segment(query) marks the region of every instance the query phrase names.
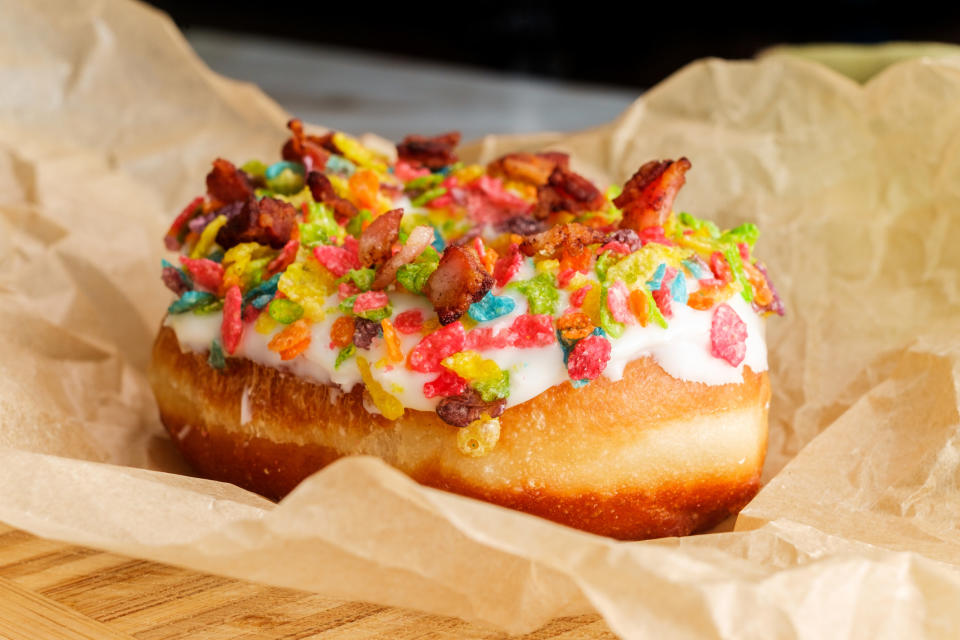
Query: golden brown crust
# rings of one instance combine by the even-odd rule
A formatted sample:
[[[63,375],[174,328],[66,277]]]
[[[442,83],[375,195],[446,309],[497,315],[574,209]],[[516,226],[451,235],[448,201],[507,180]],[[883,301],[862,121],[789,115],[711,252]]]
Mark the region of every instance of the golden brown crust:
[[[757,491],[766,445],[766,411],[770,393],[767,375],[744,369],[744,383],[712,386],[673,379],[648,357],[629,364],[621,381],[612,382],[602,377],[578,391],[564,383],[506,411],[501,418],[501,438],[495,450],[483,458],[464,457],[456,448],[457,429],[442,422],[434,413],[409,410],[395,423],[365,411],[360,387],[348,394],[245,359],[230,359],[223,373],[210,368],[203,353],[181,352],[175,333],[165,326],[156,337],[150,375],[164,424],[188,461],[204,476],[231,482],[278,500],[311,473],[345,454],[377,455],[423,484],[494,502],[592,532],[628,540],[686,534],[710,527],[741,508]]]

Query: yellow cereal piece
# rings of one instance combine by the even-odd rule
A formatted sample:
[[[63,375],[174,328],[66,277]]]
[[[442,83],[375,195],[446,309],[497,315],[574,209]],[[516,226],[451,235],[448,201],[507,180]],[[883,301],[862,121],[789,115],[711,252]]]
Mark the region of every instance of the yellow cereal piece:
[[[295,262],[288,267],[281,277],[278,283],[278,290],[304,308],[304,316],[314,322],[321,321],[325,315],[323,306],[326,298],[335,289],[333,276],[313,260],[309,260],[305,262]]]
[[[494,449],[500,437],[500,423],[498,418],[490,418],[486,413],[457,432],[457,445],[460,452],[471,457],[481,457],[486,455]]]
[[[547,259],[536,262],[535,269],[537,273],[551,273],[555,275],[559,269],[559,261],[555,259]]]
[[[260,313],[254,325],[255,331],[263,335],[267,335],[271,333],[278,324],[278,322],[271,317],[264,308],[264,311]]]
[[[590,289],[585,296],[581,307],[581,311],[589,316],[592,323],[596,326],[600,326],[601,286],[597,283],[589,283]]]
[[[358,355],[356,358],[358,368],[367,391],[369,393],[374,404],[384,417],[390,420],[395,420],[401,417],[404,413],[404,408],[401,402],[395,397],[386,391],[380,383],[373,378],[369,363],[363,356]]]
[[[486,173],[486,169],[483,165],[471,164],[463,167],[452,174],[459,182],[461,184],[467,184],[477,179]]]
[[[204,228],[197,243],[191,252],[190,257],[195,259],[207,257],[206,256],[214,244],[216,236],[220,229],[226,224],[227,220],[226,215],[219,215]]]
[[[358,166],[368,168],[381,173],[387,173],[387,165],[384,158],[375,152],[363,146],[358,140],[340,132],[336,132],[333,136],[332,140],[334,144],[343,154],[348,159]]]
[[[350,195],[350,191],[348,179],[338,174],[326,174],[335,192],[339,197],[346,198]]]
[[[651,278],[661,263],[676,267],[685,259],[693,255],[693,251],[687,248],[662,245],[658,243],[649,243],[640,250],[629,255],[619,262],[608,269],[606,279],[609,283],[618,280],[623,280],[628,286],[638,282],[644,283]]]

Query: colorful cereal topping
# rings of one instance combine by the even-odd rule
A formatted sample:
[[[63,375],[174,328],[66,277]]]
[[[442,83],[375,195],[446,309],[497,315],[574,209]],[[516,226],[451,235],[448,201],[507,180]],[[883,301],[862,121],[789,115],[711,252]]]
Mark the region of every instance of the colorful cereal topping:
[[[724,232],[714,224],[673,210],[673,202],[692,164],[686,159],[647,162],[619,189],[602,190],[572,169],[564,152],[510,153],[485,166],[464,164],[457,159],[458,132],[432,137],[410,135],[397,145],[396,161],[342,133],[311,135],[294,119],[278,162],[251,161],[239,166],[217,158],[206,180],[206,195],[195,198],[179,213],[163,239],[169,249],[180,252],[179,263],[163,260],[162,281],[176,296],[167,314],[221,315],[219,334],[209,346],[208,363],[216,369],[229,369],[231,359],[245,354],[244,335],[250,331],[283,361],[329,355],[332,370],[353,372],[363,383],[370,406],[391,421],[403,415],[412,390],[435,403],[438,418],[459,428],[458,447],[467,455],[486,455],[498,442],[501,416],[524,364],[508,355],[526,349],[533,359],[550,352],[563,361],[571,384],[579,388],[603,374],[621,341],[640,332],[660,332],[693,313],[710,314],[709,356],[734,367],[742,367],[747,353],[748,325],[730,303],[735,296],[760,316],[785,312],[764,266],[752,256],[758,229],[749,223]],[[405,371],[402,385],[383,376],[390,371]]]

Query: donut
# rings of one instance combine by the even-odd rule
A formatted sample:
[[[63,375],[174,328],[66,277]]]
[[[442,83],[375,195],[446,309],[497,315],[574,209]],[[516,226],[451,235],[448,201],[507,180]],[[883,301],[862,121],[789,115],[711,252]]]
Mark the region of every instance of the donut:
[[[280,500],[308,476],[344,455],[374,455],[424,485],[487,501],[600,535],[629,540],[688,534],[711,527],[742,508],[757,492],[766,448],[769,392],[764,317],[784,310],[766,270],[752,253],[759,231],[751,223],[727,230],[672,208],[691,163],[686,159],[649,161],[622,186],[603,191],[572,168],[563,152],[511,153],[486,165],[462,164],[455,153],[460,134],[406,137],[389,157],[340,132],[312,136],[294,119],[277,163],[215,161],[206,179],[206,192],[186,205],[164,238],[178,260],[162,263],[162,281],[175,294],[154,342],[149,374],[163,425],[196,472]]]

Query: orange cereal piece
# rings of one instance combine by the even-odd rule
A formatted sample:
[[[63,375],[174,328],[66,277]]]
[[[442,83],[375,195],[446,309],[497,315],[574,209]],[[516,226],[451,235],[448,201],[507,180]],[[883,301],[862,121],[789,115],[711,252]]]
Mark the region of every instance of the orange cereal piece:
[[[576,254],[570,254],[564,249],[562,252],[559,265],[559,270],[562,271],[570,270],[584,272],[589,268],[591,259],[591,253],[585,249]]]
[[[492,274],[499,254],[492,248],[488,246],[485,251],[481,259],[482,264],[487,271]]]
[[[355,322],[353,316],[340,316],[334,322],[331,328],[330,334],[331,342],[337,347],[345,347],[352,343],[355,329]]]
[[[687,305],[698,310],[708,310],[714,307],[720,301],[730,296],[724,295],[726,287],[724,286],[707,285],[702,287],[696,291],[689,294]]]
[[[280,353],[289,350],[305,341],[309,344],[311,333],[310,324],[302,318],[289,325],[282,331],[273,337],[268,344],[268,348],[273,351]]]
[[[309,338],[297,344],[290,348],[280,352],[281,360],[285,361],[293,359],[305,351],[309,346],[311,341]]]
[[[400,344],[399,336],[389,319],[385,318],[381,321],[381,325],[383,332],[383,336],[387,349],[389,359],[395,362],[402,362],[404,359]]]
[[[754,301],[759,307],[764,307],[770,304],[773,299],[773,295],[764,276],[757,267],[748,261],[743,261],[743,268],[754,294]]]
[[[361,208],[376,209],[380,187],[379,177],[377,173],[369,169],[359,169],[351,175],[348,182],[351,195],[356,205]]]
[[[628,301],[632,312],[636,317],[641,326],[646,326],[649,321],[649,302],[647,297],[641,289],[631,290]]]
[[[580,312],[571,312],[563,315],[557,319],[556,323],[557,329],[565,341],[572,342],[584,338],[591,334],[595,327],[586,313]]]

